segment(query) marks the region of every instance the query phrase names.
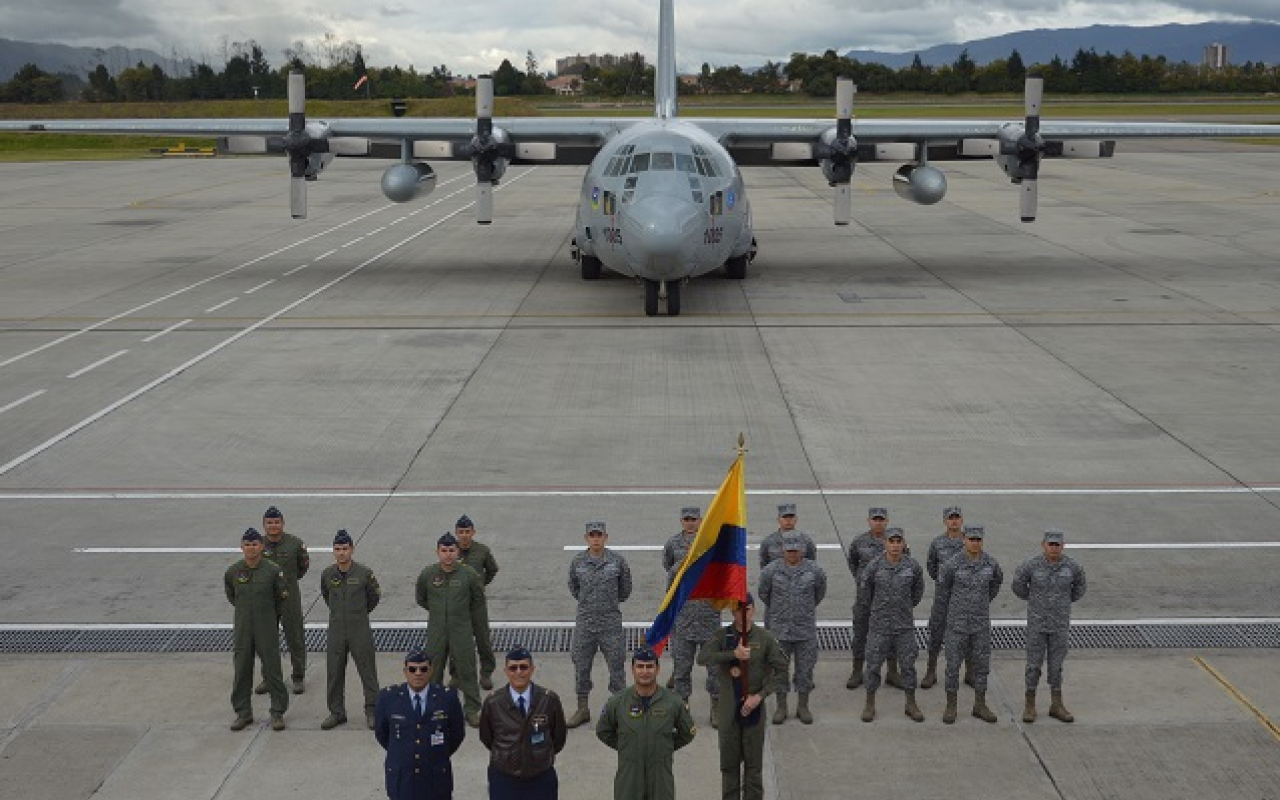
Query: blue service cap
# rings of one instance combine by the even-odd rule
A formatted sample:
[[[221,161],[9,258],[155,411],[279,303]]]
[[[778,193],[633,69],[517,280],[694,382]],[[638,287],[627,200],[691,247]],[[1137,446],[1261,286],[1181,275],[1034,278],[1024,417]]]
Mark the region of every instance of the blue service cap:
[[[458,518],[455,524],[455,528],[469,529],[475,527],[469,516],[464,514]]]
[[[262,542],[263,538],[260,532],[254,528],[250,527],[242,534],[241,542],[254,541]]]
[[[424,649],[416,648],[407,652],[404,658],[404,664],[417,663],[431,663],[432,659]]]
[[[449,546],[456,547],[460,544],[452,532],[445,532],[437,541],[437,546]]]
[[[353,539],[345,529],[340,529],[336,534],[333,541],[333,545],[354,545]]]
[[[641,646],[634,651],[632,657],[632,663],[638,662],[653,663],[657,663],[659,659],[657,654],[650,646]]]
[[[506,661],[528,661],[532,662],[532,655],[530,651],[522,645],[517,645],[507,652],[506,657]]]
[[[283,519],[283,514],[277,507],[273,505],[266,510],[263,515],[263,519],[276,519],[274,518]]]

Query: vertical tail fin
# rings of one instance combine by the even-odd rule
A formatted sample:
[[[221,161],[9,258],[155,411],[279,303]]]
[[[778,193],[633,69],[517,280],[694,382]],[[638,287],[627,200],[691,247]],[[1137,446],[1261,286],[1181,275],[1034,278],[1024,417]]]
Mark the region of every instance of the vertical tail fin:
[[[655,79],[655,112],[657,117],[663,119],[677,117],[677,87],[674,27],[674,0],[660,0],[660,16],[658,54]]]

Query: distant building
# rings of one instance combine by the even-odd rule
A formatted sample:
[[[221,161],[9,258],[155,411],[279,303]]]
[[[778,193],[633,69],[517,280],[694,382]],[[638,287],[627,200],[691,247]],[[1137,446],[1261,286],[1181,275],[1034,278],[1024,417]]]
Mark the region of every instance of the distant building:
[[[1204,48],[1204,58],[1203,63],[1206,68],[1213,70],[1220,70],[1228,67],[1228,50],[1227,45],[1220,43],[1213,43]]]
[[[620,56],[611,54],[599,55],[593,53],[587,56],[579,55],[556,59],[556,75],[574,74],[581,74],[582,67],[590,67],[600,69],[612,69],[629,62],[636,63],[642,68],[645,62],[643,54],[637,53],[625,54]]]
[[[580,95],[583,91],[583,84],[580,75],[568,74],[547,80],[545,84],[559,95]]]

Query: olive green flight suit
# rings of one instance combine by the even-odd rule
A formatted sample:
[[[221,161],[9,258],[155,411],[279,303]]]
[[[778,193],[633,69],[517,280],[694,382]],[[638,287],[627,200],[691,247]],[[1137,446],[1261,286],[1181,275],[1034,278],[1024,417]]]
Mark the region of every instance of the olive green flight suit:
[[[277,565],[263,558],[256,567],[249,567],[243,558],[225,570],[224,582],[227,599],[235,608],[233,634],[233,654],[234,674],[231,703],[238,717],[252,717],[251,698],[255,655],[259,658],[263,677],[271,697],[270,710],[272,714],[282,714],[288,709],[289,695],[283,680],[279,650],[278,615],[290,594],[282,571]]]
[[[739,642],[739,633],[733,624],[724,627],[703,647],[698,656],[698,664],[714,666],[719,683],[718,730],[723,799],[728,800],[760,800],[763,796],[763,750],[768,717],[763,699],[752,715],[744,720],[740,712],[743,699],[748,693],[768,697],[785,690],[789,661],[771,632],[753,622],[746,642],[751,651],[747,666],[745,694],[740,673],[733,675],[740,663],[733,653]]]
[[[290,597],[281,607],[279,624],[284,633],[292,665],[292,679],[300,681],[305,677],[307,656],[303,615],[301,601],[300,581],[306,574],[310,565],[309,553],[301,539],[286,532],[282,534],[280,541],[276,542],[265,535],[263,541],[263,557],[277,564],[283,571]]]
[[[345,575],[335,563],[325,568],[320,577],[321,595],[330,609],[327,638],[327,702],[330,713],[345,718],[345,677],[348,653],[355,663],[363,688],[365,712],[374,713],[379,689],[376,666],[376,650],[369,616],[379,603],[381,592],[376,576],[368,567],[353,561]]]
[[[473,619],[474,633],[479,659],[479,674],[491,677],[496,669],[496,659],[492,647],[488,613],[487,598],[481,612]],[[500,569],[489,547],[473,540],[471,547],[466,550],[459,549],[459,562],[471,567],[481,574],[485,587],[490,584]],[[456,675],[456,664],[450,671]]]
[[[479,713],[481,705],[477,671],[474,630],[474,619],[481,613],[485,603],[483,580],[478,572],[469,566],[458,564],[452,572],[447,572],[437,563],[422,569],[416,584],[417,604],[428,611],[426,650],[435,664],[444,665],[452,658],[457,665],[458,679],[464,698],[464,711],[467,716]],[[443,683],[445,670],[441,668],[432,672],[432,682]]]
[[[618,753],[618,764],[614,782],[614,800],[674,800],[676,796],[673,763],[673,752],[692,742],[696,735],[697,728],[685,703],[678,694],[659,685],[646,704],[633,685],[609,697],[596,729],[598,739]]]

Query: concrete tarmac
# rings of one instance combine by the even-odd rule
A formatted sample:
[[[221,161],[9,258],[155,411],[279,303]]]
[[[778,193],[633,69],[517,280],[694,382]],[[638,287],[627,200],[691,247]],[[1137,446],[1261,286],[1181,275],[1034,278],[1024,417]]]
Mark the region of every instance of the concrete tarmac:
[[[773,530],[776,503],[795,502],[831,579],[821,617],[847,620],[854,587],[838,551],[863,530],[868,505],[886,505],[921,558],[947,504],[960,504],[1010,576],[1050,525],[1063,528],[1090,581],[1077,620],[1276,620],[1280,461],[1271,432],[1280,428],[1280,195],[1273,184],[1280,148],[1167,144],[1120,147],[1116,159],[1045,163],[1038,223],[1017,222],[1017,194],[990,161],[943,163],[952,189],[937,207],[914,207],[892,194],[889,164],[858,167],[853,225],[832,227],[829,190],[817,169],[746,169],[761,253],[745,281],[700,277],[685,287],[682,317],[645,318],[642,287],[618,275],[584,283],[568,254],[581,169],[513,167],[496,196],[495,224],[475,226],[470,167],[444,164],[435,196],[408,206],[390,206],[376,191],[382,164],[342,159],[310,187],[310,219],[289,220],[284,163],[268,159],[0,165],[0,511],[12,574],[0,589],[0,626],[226,624],[231,618],[219,582],[243,531],[274,503],[313,550],[314,573],[303,582],[309,624],[326,619],[316,583],[335,529],[348,528],[387,591],[377,622],[421,622],[411,589],[439,534],[467,512],[503,566],[489,596],[495,623],[571,621],[565,571],[588,518],[608,521],[612,546],[656,548],[675,530],[680,506],[706,503],[732,460],[739,430],[747,434],[750,543]],[[941,688],[921,693],[925,724],[902,716],[900,692],[884,690],[876,723],[860,723],[861,693],[844,691],[847,657],[823,653],[813,727],[792,721],[770,734],[767,796],[1271,798],[1280,784],[1276,651],[1187,648],[1072,652],[1066,696],[1078,722],[1020,722],[1022,653],[998,652],[990,690],[1001,722],[941,725]],[[378,746],[354,724],[323,733],[323,653],[312,653],[307,694],[293,700],[287,732],[230,732],[228,654],[20,653],[0,654],[0,798],[382,796]],[[560,761],[563,797],[608,796],[613,759],[588,731],[577,730]],[[706,727],[676,762],[681,797],[718,795],[715,733]],[[652,619],[665,581],[653,549],[626,549],[637,582],[627,621]],[[472,735],[457,758],[459,797],[481,796],[485,753]],[[540,679],[574,702],[568,656],[539,653]],[[1026,609],[1006,588],[992,607],[996,618],[1019,619]],[[383,683],[398,678],[398,658],[380,657]],[[698,690],[693,711],[705,723],[706,696]]]

